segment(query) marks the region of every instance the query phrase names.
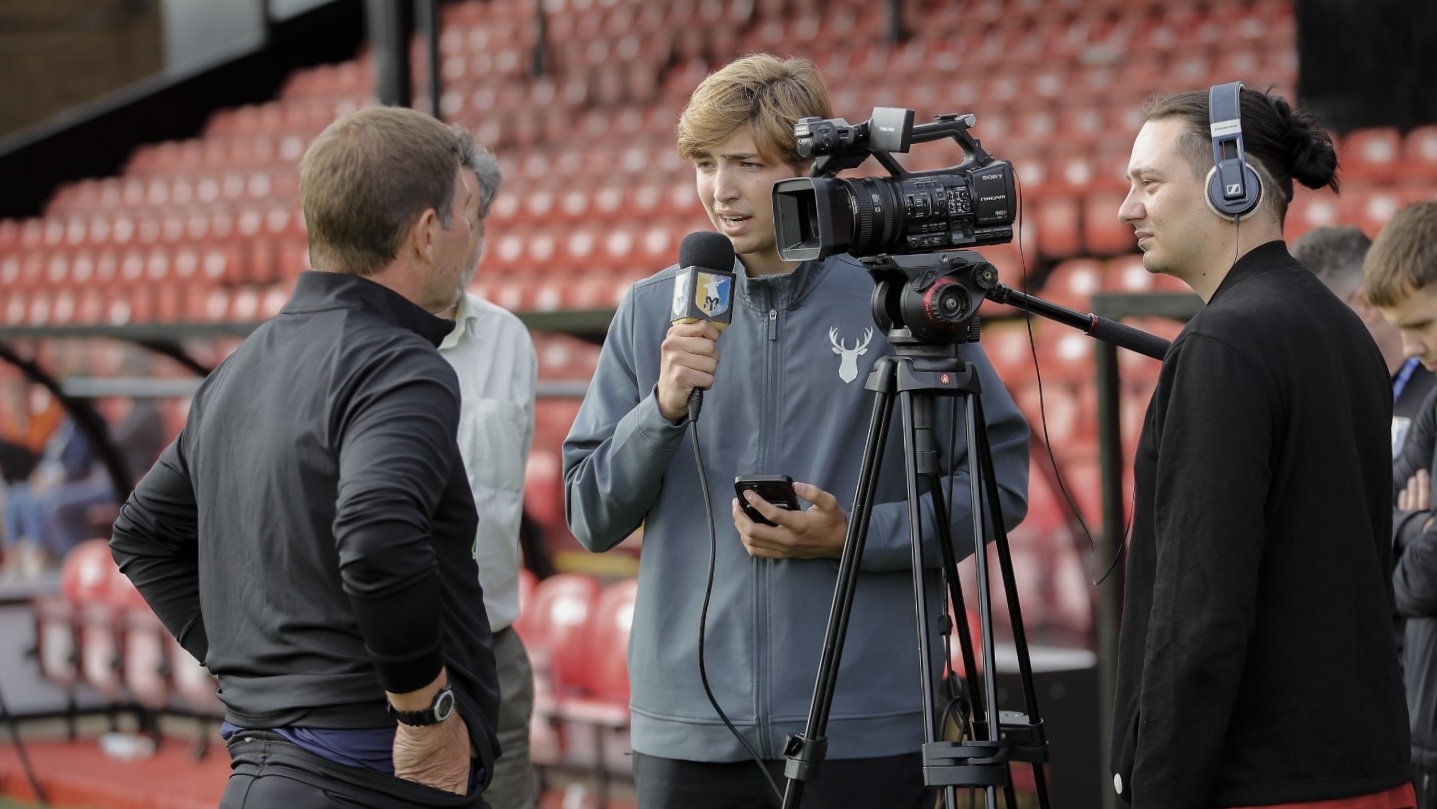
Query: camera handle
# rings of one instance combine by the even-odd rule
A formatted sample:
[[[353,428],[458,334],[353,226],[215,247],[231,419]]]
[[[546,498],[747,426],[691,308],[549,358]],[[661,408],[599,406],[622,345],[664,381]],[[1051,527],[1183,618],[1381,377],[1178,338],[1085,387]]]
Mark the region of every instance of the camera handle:
[[[1039,806],[1046,809],[1049,803],[1043,765],[1048,760],[1047,741],[1037,707],[1032,671],[981,404],[981,387],[975,366],[956,357],[956,348],[950,345],[942,357],[929,350],[899,347],[897,354],[879,358],[864,387],[875,392],[874,406],[862,458],[853,508],[843,549],[810,712],[804,732],[790,736],[785,747],[787,786],[781,806],[788,809],[799,807],[805,781],[816,774],[826,755],[825,733],[869,522],[883,452],[897,399],[902,421],[925,741],[922,751],[925,786],[943,788],[945,807],[956,807],[956,787],[984,787],[986,806],[996,806],[996,789],[1004,787],[1009,806],[1016,806],[1009,769],[1011,761],[1032,763]],[[926,586],[921,540],[920,480],[928,480],[933,499],[943,568],[955,612],[965,606],[940,481],[935,440],[935,396],[959,396],[964,407],[978,589],[984,701],[973,707],[970,742],[939,741],[939,718],[935,711]],[[1012,622],[1026,713],[1000,712],[997,705],[996,671],[986,546],[982,544],[985,503]],[[956,622],[965,673],[967,695],[979,694],[973,643],[965,616]]]

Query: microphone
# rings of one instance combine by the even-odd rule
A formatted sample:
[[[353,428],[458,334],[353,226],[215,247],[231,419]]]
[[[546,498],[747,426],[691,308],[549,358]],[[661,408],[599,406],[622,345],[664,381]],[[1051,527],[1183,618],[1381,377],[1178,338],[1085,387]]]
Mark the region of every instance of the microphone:
[[[701,231],[685,235],[679,249],[679,269],[675,277],[671,317],[674,325],[708,321],[721,331],[731,322],[733,289],[736,276],[731,269],[735,260],[734,248],[728,238],[717,232]],[[690,421],[696,421],[702,405],[702,389],[694,388],[689,397],[688,408]]]

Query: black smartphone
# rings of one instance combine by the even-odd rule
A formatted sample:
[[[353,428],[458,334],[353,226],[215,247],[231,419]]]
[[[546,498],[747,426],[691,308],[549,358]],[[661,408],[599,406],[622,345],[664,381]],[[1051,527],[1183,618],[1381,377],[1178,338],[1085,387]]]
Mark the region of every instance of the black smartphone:
[[[734,487],[741,507],[754,522],[765,525],[775,525],[747,502],[744,496],[745,490],[751,490],[773,505],[793,511],[799,510],[798,499],[794,490],[792,478],[786,475],[742,475],[735,478]]]

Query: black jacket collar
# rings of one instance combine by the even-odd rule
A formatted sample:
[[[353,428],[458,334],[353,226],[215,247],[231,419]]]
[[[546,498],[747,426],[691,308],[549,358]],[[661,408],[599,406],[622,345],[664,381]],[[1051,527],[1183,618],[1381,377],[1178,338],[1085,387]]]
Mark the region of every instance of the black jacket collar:
[[[385,321],[419,334],[437,348],[454,327],[454,322],[437,317],[390,289],[365,278],[344,273],[311,270],[300,273],[289,302],[281,309],[282,313],[298,313],[320,311],[337,308],[360,308]]]
[[[1257,246],[1243,255],[1234,263],[1208,303],[1210,304],[1230,288],[1248,279],[1279,269],[1300,265],[1289,253],[1285,242],[1281,240],[1274,240]]]

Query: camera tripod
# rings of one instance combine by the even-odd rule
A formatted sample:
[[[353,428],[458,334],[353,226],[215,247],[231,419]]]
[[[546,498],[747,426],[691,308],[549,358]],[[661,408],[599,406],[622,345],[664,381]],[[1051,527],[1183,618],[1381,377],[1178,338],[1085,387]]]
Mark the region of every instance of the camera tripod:
[[[922,747],[924,784],[943,791],[945,807],[956,807],[957,787],[984,788],[986,808],[995,809],[997,789],[1004,789],[1008,808],[1017,806],[1009,768],[1012,761],[1032,763],[1039,806],[1049,807],[1043,764],[1047,762],[1047,742],[1037,707],[1032,672],[981,402],[981,387],[976,366],[959,358],[956,345],[929,345],[913,338],[905,328],[888,332],[896,354],[879,358],[865,385],[876,396],[863,452],[854,504],[842,554],[810,712],[804,732],[790,736],[785,748],[787,786],[781,806],[794,809],[799,805],[805,781],[816,774],[826,753],[825,734],[880,468],[896,400],[902,423],[925,741]],[[952,543],[946,503],[942,495],[935,432],[937,396],[956,396],[964,408],[981,637],[983,701],[973,701],[973,715],[956,717],[969,741],[941,741],[943,727],[934,705],[935,691],[922,541],[920,483],[927,480],[933,503],[944,575],[956,613],[965,605]],[[1026,713],[998,710],[995,659],[985,527],[991,530],[1012,622]],[[962,656],[967,697],[980,693],[973,640],[965,617],[956,622]]]

